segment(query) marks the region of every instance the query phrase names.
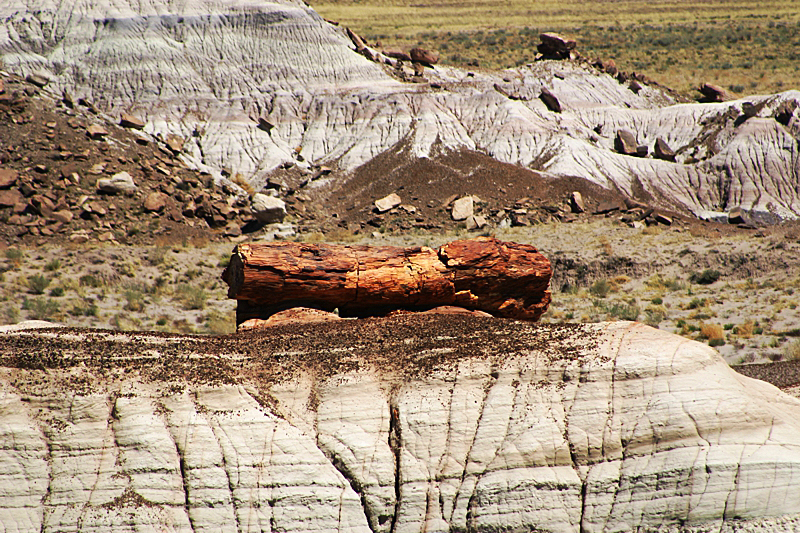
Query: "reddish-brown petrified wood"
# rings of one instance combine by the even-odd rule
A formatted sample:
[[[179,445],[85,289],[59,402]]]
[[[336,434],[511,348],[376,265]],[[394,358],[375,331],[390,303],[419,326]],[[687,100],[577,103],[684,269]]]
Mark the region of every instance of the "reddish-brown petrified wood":
[[[447,243],[437,251],[426,247],[403,248],[294,243],[242,244],[235,247],[230,263],[221,276],[229,286],[228,297],[237,299],[237,325],[251,318],[265,319],[281,310],[301,306],[331,311],[338,308],[340,316],[375,316],[399,309],[424,310],[440,306],[455,306],[488,312],[493,316],[537,320],[546,310],[551,297],[548,288],[551,271],[550,262],[532,246],[483,237]]]

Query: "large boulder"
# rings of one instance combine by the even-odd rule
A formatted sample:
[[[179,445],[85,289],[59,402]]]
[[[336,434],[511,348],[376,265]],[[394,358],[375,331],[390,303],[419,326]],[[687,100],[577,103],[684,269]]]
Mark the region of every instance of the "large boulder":
[[[253,214],[258,221],[267,224],[282,222],[286,214],[286,206],[284,201],[278,198],[257,192],[253,197],[251,203],[251,209]]]
[[[568,59],[571,53],[576,47],[577,42],[573,39],[566,38],[556,33],[549,32],[540,34],[541,43],[537,47],[538,51],[547,59]]]

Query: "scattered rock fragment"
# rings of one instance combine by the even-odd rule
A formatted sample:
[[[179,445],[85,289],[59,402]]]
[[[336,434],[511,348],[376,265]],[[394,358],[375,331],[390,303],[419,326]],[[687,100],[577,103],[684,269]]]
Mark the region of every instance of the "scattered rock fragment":
[[[259,117],[258,122],[258,128],[268,133],[274,128],[274,124],[269,121],[265,118],[261,117]]]
[[[542,54],[545,59],[569,59],[571,52],[575,49],[577,44],[575,40],[566,38],[557,33],[548,32],[540,34],[541,43],[537,47],[538,51]]]
[[[48,84],[50,80],[44,76],[37,74],[30,74],[26,77],[26,81],[38,87],[43,88]]]
[[[102,126],[98,124],[91,124],[87,129],[87,133],[91,139],[99,140],[103,138],[110,133]]]
[[[619,129],[615,138],[615,149],[620,153],[626,155],[636,155],[638,147],[634,136],[629,130]]]
[[[465,196],[454,201],[451,213],[453,220],[458,221],[465,220],[474,214],[474,201],[472,196]]]
[[[488,221],[484,216],[480,215],[470,215],[466,220],[466,230],[471,231],[481,229],[488,225]]]
[[[729,211],[728,216],[728,223],[735,225],[744,224],[748,224],[749,220],[744,210],[739,207],[735,207]]]
[[[403,61],[412,61],[411,56],[407,53],[399,49],[395,48],[386,49],[383,53],[388,57],[396,59]]]
[[[12,207],[17,204],[23,201],[23,196],[18,190],[12,189],[7,190],[0,190],[0,207]]]
[[[410,50],[410,57],[413,62],[422,64],[425,66],[431,67],[438,62],[439,58],[438,54],[434,52],[421,48],[417,47]]]
[[[17,182],[19,175],[17,171],[12,169],[0,169],[0,189],[6,189],[11,187]]]
[[[579,191],[574,191],[570,196],[570,208],[573,213],[581,213],[585,212],[585,204],[582,195]]]
[[[656,141],[654,148],[654,154],[655,158],[668,161],[675,162],[676,158],[676,154],[675,153],[663,138],[659,137]]]
[[[116,174],[109,178],[102,178],[97,181],[96,186],[97,190],[108,194],[131,193],[137,189],[132,177],[128,172],[124,171]]]
[[[146,123],[137,117],[127,113],[122,113],[120,117],[120,126],[127,128],[135,129],[140,130],[144,128]]]
[[[284,201],[278,198],[266,195],[267,194],[258,193],[253,196],[251,206],[251,211],[257,220],[265,224],[277,223],[282,221],[286,214],[286,205]],[[187,210],[184,207],[184,212]]]
[[[180,153],[183,149],[184,143],[184,139],[178,135],[172,134],[168,134],[165,141],[168,149],[174,154]]]
[[[550,91],[546,88],[542,88],[540,98],[547,108],[551,111],[558,113],[562,112],[562,108],[559,101],[555,95]]]
[[[378,213],[383,213],[388,211],[398,206],[402,203],[401,197],[395,193],[393,193],[373,202]]]
[[[168,198],[166,194],[159,192],[151,192],[145,199],[143,202],[143,207],[145,211],[150,212],[154,212],[163,210],[166,207]]]
[[[727,94],[722,88],[713,84],[705,83],[700,86],[699,90],[702,95],[700,101],[705,103],[722,102],[726,99]]]
[[[775,120],[784,126],[788,126],[798,106],[797,102],[793,100],[782,102],[776,109],[774,114]]]
[[[666,215],[660,213],[656,213],[654,216],[655,221],[662,225],[671,226],[673,222],[672,218]]]

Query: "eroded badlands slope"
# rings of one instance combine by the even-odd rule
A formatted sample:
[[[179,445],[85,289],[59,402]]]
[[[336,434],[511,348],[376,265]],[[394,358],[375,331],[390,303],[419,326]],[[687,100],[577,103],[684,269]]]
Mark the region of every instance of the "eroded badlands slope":
[[[767,384],[735,374],[709,347],[635,323],[554,326],[473,317],[405,316],[275,328],[270,333],[211,338],[61,329],[13,332],[0,335],[0,520],[6,531],[542,531],[565,532],[630,531],[636,529],[790,531],[800,520],[800,403]]]
[[[123,110],[147,119],[147,132],[179,135],[186,140],[185,151],[195,164],[243,173],[259,188],[271,170],[288,161],[303,167],[324,164],[339,168],[331,177],[337,183],[348,178],[349,172],[389,149],[407,145],[409,158],[426,157],[433,148],[479,150],[503,162],[518,164],[558,176],[579,176],[639,198],[653,197],[660,203],[705,215],[739,206],[770,218],[800,215],[799,91],[707,104],[679,104],[658,86],[630,86],[584,63],[543,61],[497,73],[471,73],[439,66],[414,83],[401,82],[393,67],[371,62],[354,51],[343,30],[327,23],[301,2],[250,3],[243,0],[196,0],[181,2],[83,0],[76,3],[17,0],[0,4],[0,54],[6,68],[21,75],[39,72],[51,78],[50,88],[58,93],[66,88],[77,98],[86,98],[115,120]],[[624,128],[652,153],[658,137],[678,153],[677,162],[623,155],[614,151],[614,137]],[[559,99],[562,112],[551,112],[539,98],[544,87]],[[266,119],[273,127],[258,128],[258,118]]]

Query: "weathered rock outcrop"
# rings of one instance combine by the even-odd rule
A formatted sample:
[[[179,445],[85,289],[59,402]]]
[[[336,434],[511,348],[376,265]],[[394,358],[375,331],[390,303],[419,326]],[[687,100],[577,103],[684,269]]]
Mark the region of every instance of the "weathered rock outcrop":
[[[294,161],[300,167],[336,161],[340,179],[381,153],[401,146],[408,157],[428,157],[434,148],[479,150],[503,162],[520,164],[558,176],[580,176],[633,196],[635,191],[652,196],[655,202],[688,209],[699,215],[722,215],[733,205],[775,218],[800,216],[800,167],[798,90],[745,99],[762,111],[742,124],[737,121],[744,100],[682,105],[666,92],[644,82],[636,93],[611,75],[616,69],[603,64],[604,72],[574,61],[542,61],[497,73],[467,73],[440,65],[424,72],[431,84],[404,83],[358,52],[342,28],[329,24],[299,0],[282,0],[258,5],[238,0],[200,0],[167,3],[150,0],[132,3],[88,0],[75,9],[67,2],[22,0],[0,4],[0,55],[6,68],[22,75],[42,71],[50,80],[45,90],[69,92],[115,117],[124,111],[142,118],[147,133],[174,134],[186,140],[181,156],[206,169],[234,168],[257,184],[281,164]],[[650,152],[659,137],[676,152],[676,163],[650,157],[630,158],[614,151],[614,134],[619,129],[629,130]],[[561,113],[553,113],[539,97],[545,89],[560,103]],[[274,126],[268,131],[258,125],[261,119]]]
[[[346,320],[303,326],[277,326],[268,335],[250,334],[217,338],[72,330],[17,331],[0,334],[0,519],[5,531],[359,531],[364,532],[475,531],[627,532],[637,530],[702,531],[793,531],[800,519],[800,402],[770,385],[735,374],[710,347],[638,324],[542,325],[478,317],[403,316],[390,319]]]

